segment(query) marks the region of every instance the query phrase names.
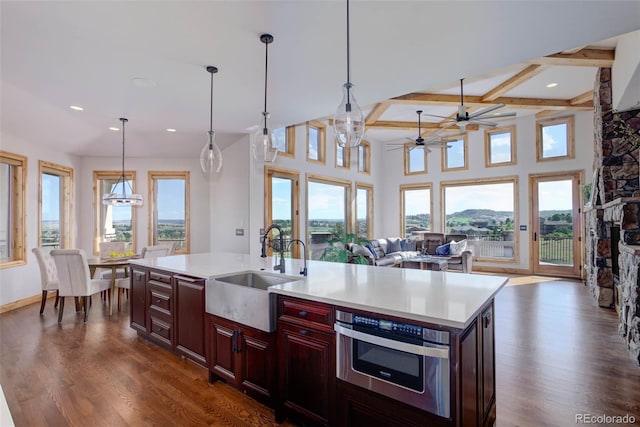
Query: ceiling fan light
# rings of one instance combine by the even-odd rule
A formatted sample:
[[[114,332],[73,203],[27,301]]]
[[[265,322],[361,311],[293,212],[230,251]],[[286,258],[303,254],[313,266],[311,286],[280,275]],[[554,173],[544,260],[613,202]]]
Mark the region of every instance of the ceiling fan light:
[[[353,94],[353,86],[350,82],[343,85],[343,98],[341,103],[337,109],[334,118],[333,125],[337,144],[342,147],[357,147],[360,143],[364,135],[365,127],[364,114],[357,103]]]

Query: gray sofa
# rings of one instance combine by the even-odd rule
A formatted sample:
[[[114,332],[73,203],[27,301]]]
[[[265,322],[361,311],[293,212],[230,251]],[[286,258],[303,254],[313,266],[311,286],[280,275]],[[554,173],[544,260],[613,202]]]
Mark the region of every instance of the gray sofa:
[[[467,239],[467,234],[448,234],[427,232],[429,233],[424,233],[424,239],[418,243],[417,250],[422,250],[432,256],[437,256],[436,251],[437,247],[453,241],[460,242]],[[472,254],[471,250],[466,249],[456,254],[442,255],[448,262],[448,271],[458,271],[466,273],[471,273],[472,269]]]
[[[402,239],[398,237],[384,239],[375,239],[370,241],[367,245],[357,244],[352,244],[348,247],[354,255],[361,255],[367,259],[370,265],[400,267],[403,261],[416,256],[420,254],[417,247],[419,241],[412,239]]]

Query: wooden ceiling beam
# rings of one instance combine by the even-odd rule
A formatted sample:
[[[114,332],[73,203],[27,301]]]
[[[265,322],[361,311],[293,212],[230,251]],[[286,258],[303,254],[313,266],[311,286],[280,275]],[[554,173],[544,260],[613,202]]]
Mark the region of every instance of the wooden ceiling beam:
[[[527,67],[512,77],[488,92],[482,97],[482,101],[492,101],[503,95],[510,90],[524,83],[543,71],[545,67],[539,64],[532,64]]]
[[[573,53],[557,53],[529,61],[527,62],[534,64],[558,66],[577,66],[600,67],[611,67],[615,59],[615,50],[603,49],[593,49],[585,48]]]
[[[365,126],[368,126],[373,123],[377,121],[384,112],[389,108],[390,104],[385,101],[376,104],[368,115],[365,120]]]
[[[593,102],[594,91],[590,90],[573,98],[568,101],[572,105],[578,105],[583,104],[590,101]]]
[[[367,125],[367,129],[376,129],[399,130],[417,130],[418,126],[417,122],[397,121],[377,121]],[[446,123],[447,127],[443,122],[436,123],[430,122],[422,122],[421,125],[422,130],[427,132],[422,132],[429,134],[435,131],[458,131],[458,126],[451,126],[450,123]],[[469,130],[478,130],[479,126],[476,124],[467,124],[466,128]]]
[[[503,103],[510,108],[539,109],[545,109],[562,110],[566,109],[575,110],[587,110],[593,108],[593,101],[580,104],[572,105],[571,100],[536,98],[499,97],[490,102],[483,101],[481,96],[465,96],[464,101],[466,106],[475,107],[493,105]],[[392,98],[389,102],[400,104],[415,104],[413,105],[435,104],[451,106],[459,106],[459,97],[456,95],[434,94],[428,93],[412,93]]]

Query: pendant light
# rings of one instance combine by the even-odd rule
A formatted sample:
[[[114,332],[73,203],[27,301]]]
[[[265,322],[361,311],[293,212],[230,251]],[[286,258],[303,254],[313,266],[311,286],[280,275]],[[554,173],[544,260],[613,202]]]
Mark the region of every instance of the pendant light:
[[[270,114],[267,110],[267,98],[268,54],[268,45],[273,42],[273,36],[270,34],[261,34],[260,41],[265,44],[264,102],[264,108],[258,129],[261,129],[255,134],[252,149],[254,159],[259,163],[274,163],[278,154],[278,134],[274,134],[275,128],[269,129],[268,122],[270,118]]]
[[[143,200],[142,195],[134,193],[130,183],[126,178],[125,173],[124,161],[125,157],[125,123],[129,120],[126,118],[121,118],[119,119],[122,123],[122,168],[121,175],[112,188],[112,192],[104,194],[102,200],[103,205],[120,206],[143,206]],[[118,194],[118,184],[121,184],[122,192]],[[126,184],[129,188],[130,192],[128,194],[126,190]]]
[[[355,99],[353,92],[353,85],[350,80],[350,34],[349,11],[349,0],[347,1],[347,81],[343,86],[343,99],[334,116],[333,124],[336,141],[339,146],[351,148],[359,145],[365,132],[365,124],[363,114]]]
[[[213,112],[213,75],[218,72],[218,68],[214,66],[207,66],[206,70],[210,73],[211,77],[210,108],[210,127],[208,133],[208,139],[201,151],[200,158],[201,169],[206,176],[211,176],[220,172],[222,167],[222,155],[220,150],[215,141],[215,133],[212,128]]]

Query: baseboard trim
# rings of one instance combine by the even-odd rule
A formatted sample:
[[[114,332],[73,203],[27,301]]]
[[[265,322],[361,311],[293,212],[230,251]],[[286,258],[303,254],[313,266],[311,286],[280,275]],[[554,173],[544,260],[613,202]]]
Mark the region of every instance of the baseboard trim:
[[[528,275],[532,273],[529,269],[517,268],[492,267],[484,266],[480,266],[474,265],[472,271],[473,272],[477,271],[478,272],[488,273],[505,274],[513,274]]]
[[[14,310],[23,307],[36,303],[39,303],[41,300],[41,294],[39,294],[19,300],[0,306],[0,314]],[[53,291],[48,293],[48,298],[55,298],[56,293],[57,292]]]

